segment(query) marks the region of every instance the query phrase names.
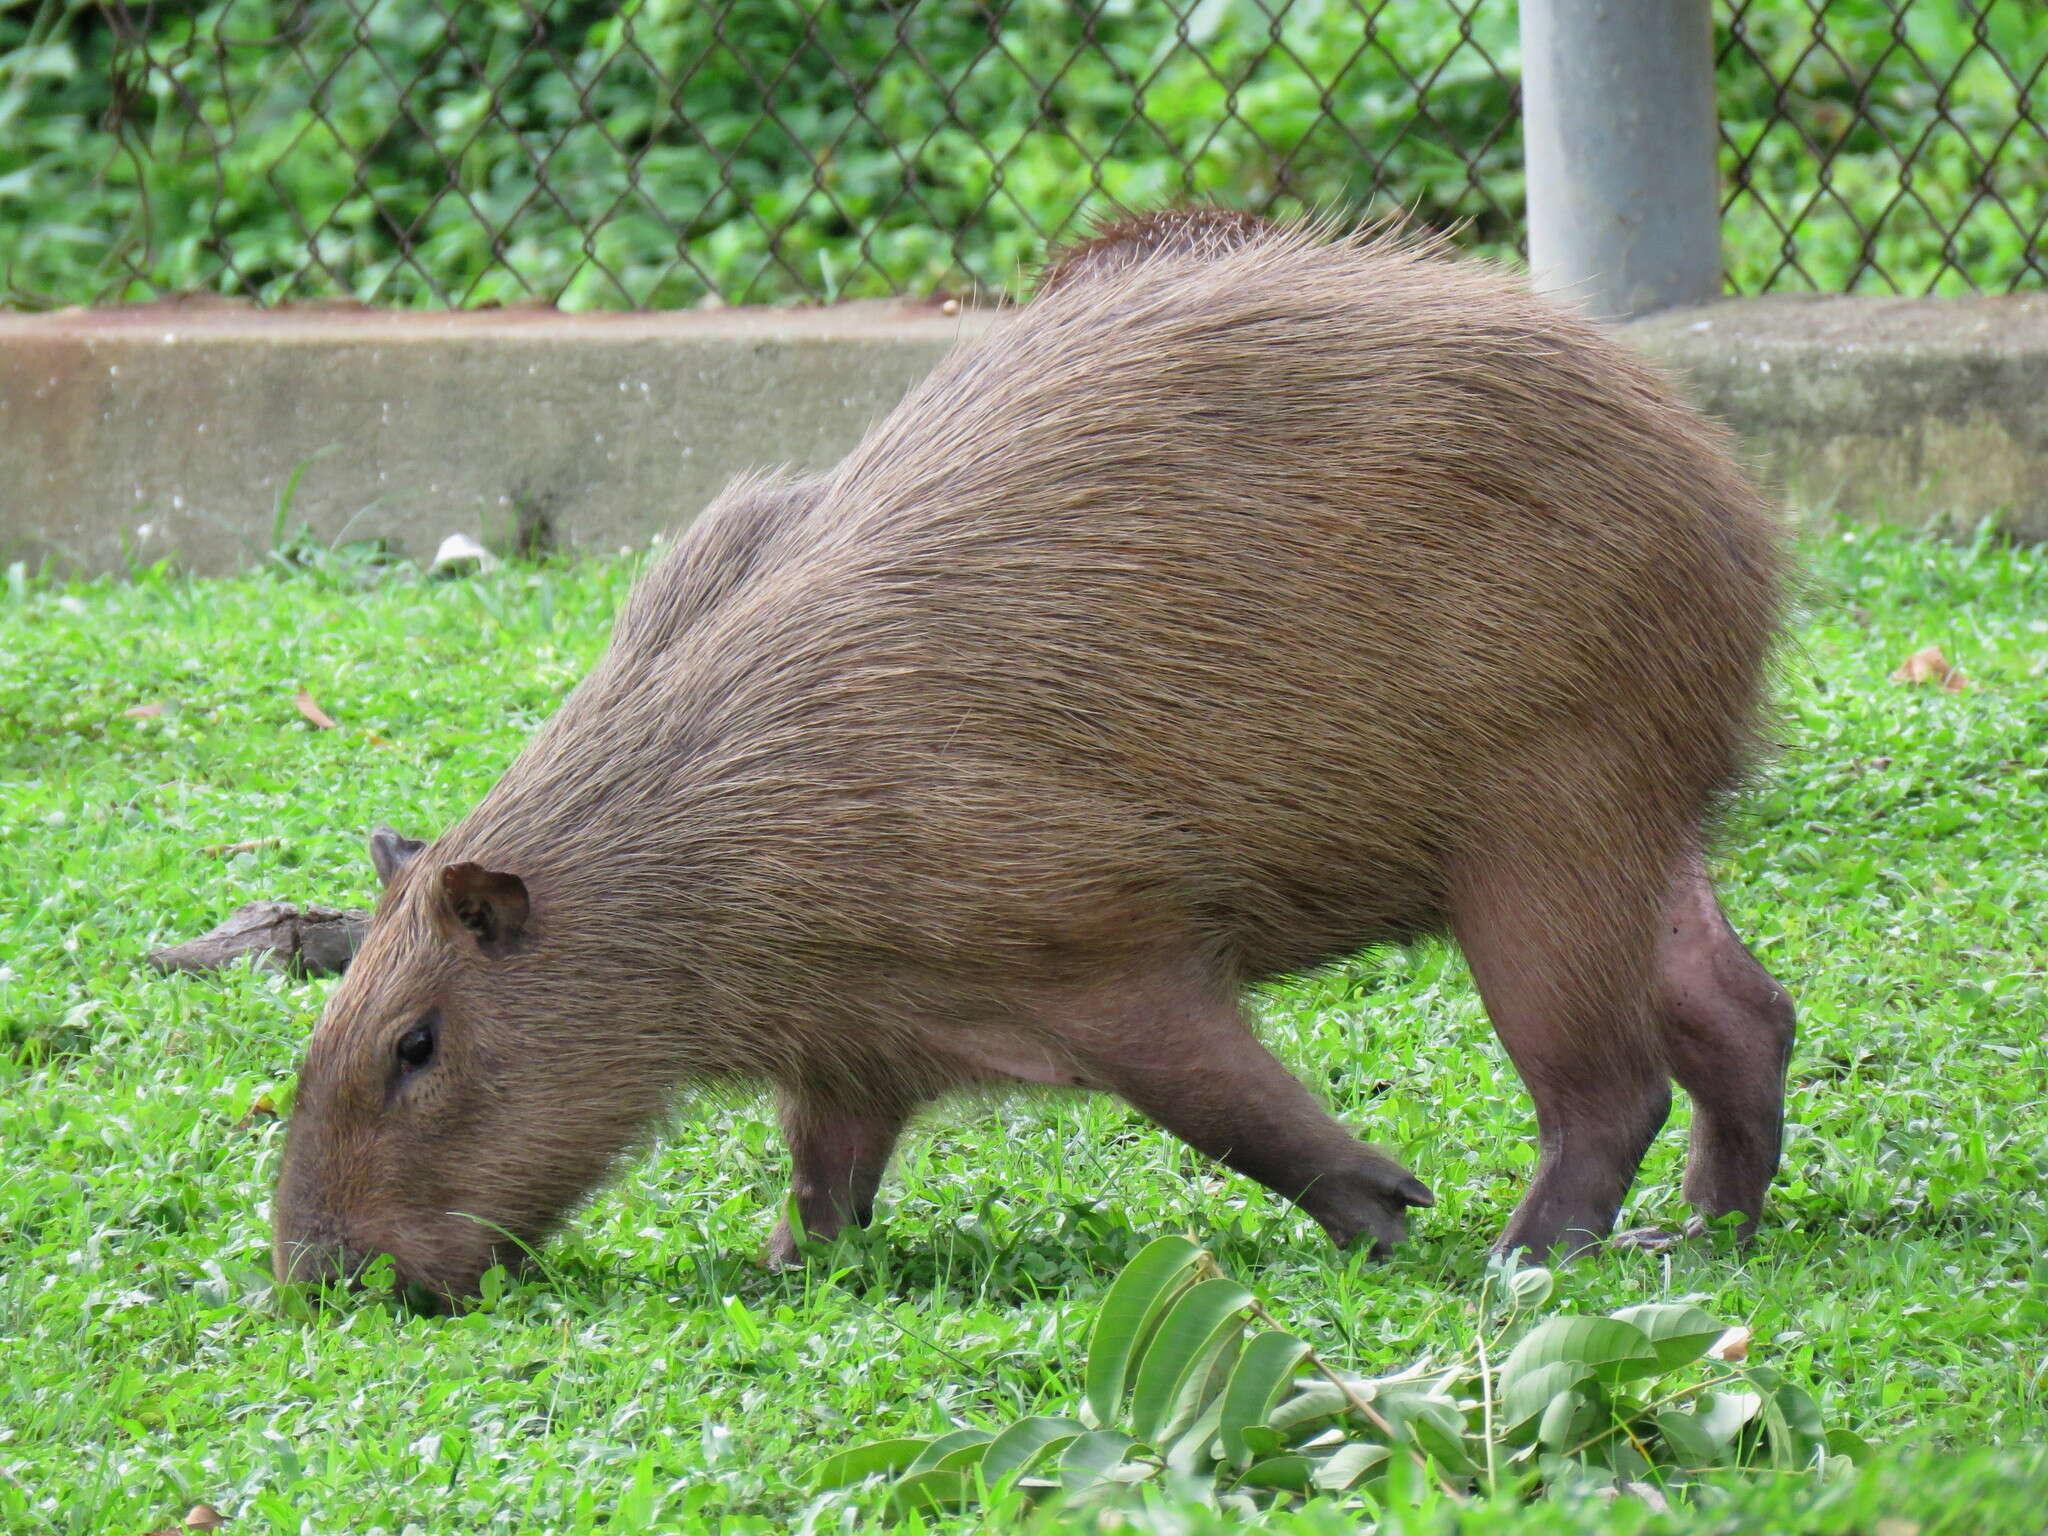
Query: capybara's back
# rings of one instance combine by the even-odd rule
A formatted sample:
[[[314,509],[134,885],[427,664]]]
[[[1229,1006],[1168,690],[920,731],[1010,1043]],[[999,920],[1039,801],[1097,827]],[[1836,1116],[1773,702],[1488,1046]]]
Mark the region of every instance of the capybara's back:
[[[1781,595],[1774,524],[1715,433],[1610,342],[1488,269],[1394,242],[1233,224],[1226,242],[1161,240],[1086,264],[941,366],[822,483],[741,488],[636,591],[605,661],[475,813],[432,850],[434,865],[505,872],[531,893],[531,950],[558,954],[562,973],[530,963],[520,1007],[561,1018],[599,975],[617,1025],[597,1044],[549,1036],[560,1080],[633,1044],[649,1076],[765,1074],[780,1088],[805,1222],[819,1234],[863,1213],[895,1133],[918,1104],[955,1085],[1012,1078],[1113,1089],[1197,1146],[1296,1200],[1340,1240],[1391,1241],[1427,1189],[1334,1124],[1243,1028],[1242,985],[1387,941],[1447,930],[1465,949],[1498,1030],[1538,1101],[1543,1163],[1505,1241],[1541,1248],[1605,1232],[1678,1077],[1699,1103],[1689,1194],[1710,1213],[1756,1211],[1774,1159],[1788,1012],[1719,916],[1698,855],[1702,823],[1744,771]]]

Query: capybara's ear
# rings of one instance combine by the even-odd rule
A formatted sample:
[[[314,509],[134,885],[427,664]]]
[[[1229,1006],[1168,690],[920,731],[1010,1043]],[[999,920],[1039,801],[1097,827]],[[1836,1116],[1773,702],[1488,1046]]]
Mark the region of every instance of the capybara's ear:
[[[441,872],[441,887],[446,915],[472,936],[484,954],[499,958],[521,947],[530,910],[529,896],[523,881],[517,875],[488,870],[473,862],[450,865]]]
[[[421,851],[427,846],[424,841],[407,837],[388,827],[379,827],[370,834],[369,843],[370,857],[382,886],[389,887],[400,871]]]

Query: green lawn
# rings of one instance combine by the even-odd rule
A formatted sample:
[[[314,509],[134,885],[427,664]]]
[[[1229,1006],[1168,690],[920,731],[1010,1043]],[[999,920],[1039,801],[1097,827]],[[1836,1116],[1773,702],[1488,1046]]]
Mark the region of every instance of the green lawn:
[[[329,985],[252,972],[164,980],[142,958],[258,897],[364,904],[373,881],[360,837],[379,820],[431,833],[478,797],[596,653],[632,562],[525,567],[443,584],[348,566],[200,582],[156,572],[67,588],[14,580],[0,606],[0,1531],[142,1535],[211,1502],[243,1533],[853,1529],[873,1504],[805,1494],[802,1469],[847,1443],[1070,1408],[1087,1321],[1109,1278],[1153,1235],[1190,1231],[1332,1356],[1373,1373],[1460,1345],[1494,1234],[1531,1167],[1531,1113],[1454,954],[1438,946],[1378,953],[1265,994],[1270,1038],[1352,1121],[1395,1149],[1440,1195],[1393,1263],[1341,1259],[1280,1202],[1208,1168],[1114,1101],[1047,1097],[953,1106],[909,1139],[876,1230],[802,1273],[770,1276],[752,1263],[780,1199],[784,1160],[762,1103],[697,1102],[548,1255],[549,1272],[462,1318],[419,1317],[366,1297],[313,1317],[270,1293],[265,1212],[283,1127],[251,1106],[283,1089]],[[1838,1487],[1756,1483],[1718,1511],[1426,1509],[1389,1529],[2040,1531],[2048,1504],[2048,1045],[2048,550],[1940,544],[1859,529],[1810,540],[1808,609],[1786,667],[1779,762],[1730,835],[1720,865],[1732,915],[1802,1007],[1785,1169],[1756,1249],[1596,1256],[1562,1275],[1556,1305],[1584,1311],[1677,1297],[1754,1326],[1757,1351],[1881,1449],[1878,1462]],[[1627,1222],[1676,1217],[1683,1108],[1645,1166]],[[1904,655],[1935,642],[1969,675],[1958,695],[1887,679]],[[1348,1532],[1357,1519],[1328,1509],[1272,1517],[1276,1530]],[[292,705],[303,684],[340,725],[315,731]],[[1140,1529],[1225,1529],[1160,1511]]]

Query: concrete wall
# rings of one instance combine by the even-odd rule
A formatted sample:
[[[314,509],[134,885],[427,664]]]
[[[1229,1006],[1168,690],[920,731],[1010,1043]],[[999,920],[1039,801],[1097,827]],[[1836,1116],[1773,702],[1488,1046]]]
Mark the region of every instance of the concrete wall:
[[[767,465],[828,466],[952,345],[988,319],[887,302],[822,309],[574,317],[545,312],[387,314],[345,307],[272,313],[191,304],[0,318],[0,559],[100,571],[171,554],[198,569],[224,570],[258,557],[270,546],[278,501],[295,470],[302,470],[287,516],[324,540],[382,537],[421,557],[454,531],[503,547],[539,537],[567,547],[618,548],[687,521],[734,472]],[[2048,297],[1939,301],[1779,297],[1672,312],[1622,328],[1622,334],[1679,371],[1702,406],[1732,423],[1768,475],[1803,508],[1832,508],[1917,524],[1932,517],[1963,526],[1993,515],[2022,535],[2048,539]]]
[[[401,315],[349,308],[264,313],[226,307],[157,306],[0,319],[0,561],[48,559],[97,571],[172,553],[200,570],[231,569],[270,548],[279,495],[302,465],[287,516],[325,540],[383,537],[423,558],[450,532],[472,533],[499,547],[542,536],[568,547],[617,548],[686,522],[736,472],[786,463],[817,468],[833,462],[981,317],[948,317],[931,307],[879,304],[824,309],[567,316],[540,310]]]
[[[1964,531],[1989,517],[2023,539],[2048,540],[2048,294],[1955,299],[1894,299],[1784,294],[1669,311],[1626,325],[1623,335],[1681,376],[1694,400],[1734,429],[1767,479],[1792,503],[1806,512],[1842,511],[1879,520]]]

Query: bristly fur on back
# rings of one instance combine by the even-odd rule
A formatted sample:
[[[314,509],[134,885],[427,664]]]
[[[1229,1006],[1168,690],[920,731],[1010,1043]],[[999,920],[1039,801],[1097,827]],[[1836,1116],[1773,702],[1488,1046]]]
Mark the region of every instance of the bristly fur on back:
[[[1160,253],[1207,258],[1275,233],[1277,226],[1253,214],[1216,207],[1185,207],[1141,212],[1121,210],[1096,220],[1081,240],[1051,250],[1041,265],[1036,291],[1043,296],[1082,276],[1099,276],[1124,271]]]
[[[648,578],[599,669],[447,845],[447,854],[541,869],[616,933],[700,923],[710,973],[733,944],[775,969],[813,965],[820,954],[917,957],[921,972],[1085,965],[1103,944],[1197,944],[1253,977],[1441,926],[1443,860],[1492,826],[1575,813],[1604,842],[1625,825],[1654,859],[1741,774],[1779,601],[1774,524],[1711,430],[1638,362],[1496,273],[1370,236],[1327,243],[1297,229],[1233,225],[1235,244],[1151,245],[1069,279],[942,365],[806,499],[802,519],[740,587],[662,627],[667,583],[706,579],[684,549]],[[1546,784],[1568,742],[1585,757],[1573,781]]]
[[[1369,244],[1382,252],[1447,257],[1454,249],[1435,231],[1409,226],[1394,218],[1360,221],[1332,212],[1287,225],[1243,211],[1208,205],[1191,205],[1145,211],[1119,209],[1094,221],[1083,238],[1051,249],[1040,266],[1036,290],[1041,297],[1079,279],[1125,273],[1161,256],[1206,260],[1254,243],[1288,237],[1316,244]]]

